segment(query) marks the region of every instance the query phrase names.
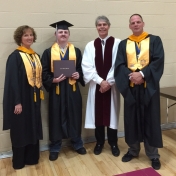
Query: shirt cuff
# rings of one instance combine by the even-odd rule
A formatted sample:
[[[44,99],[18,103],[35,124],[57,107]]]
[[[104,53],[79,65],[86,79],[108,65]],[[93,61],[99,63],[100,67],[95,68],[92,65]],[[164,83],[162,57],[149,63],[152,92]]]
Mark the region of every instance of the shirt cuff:
[[[144,79],[144,75],[142,71],[139,71],[141,74]]]

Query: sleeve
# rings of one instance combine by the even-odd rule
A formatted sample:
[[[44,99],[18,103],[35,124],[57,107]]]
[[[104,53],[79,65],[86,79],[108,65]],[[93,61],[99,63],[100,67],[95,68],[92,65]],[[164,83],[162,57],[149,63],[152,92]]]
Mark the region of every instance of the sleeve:
[[[161,77],[163,73],[164,67],[164,51],[162,42],[160,38],[161,37],[155,36],[153,41],[151,38],[152,42],[151,40],[150,50],[151,54],[150,52],[150,64],[148,66],[141,70],[143,72],[146,82],[150,81],[151,77],[152,78],[157,82],[159,82]]]
[[[103,80],[98,74],[95,66],[95,60],[94,62],[95,57],[93,51],[94,53],[94,47],[92,43],[89,43],[88,43],[85,48],[83,56],[82,64],[82,68],[84,77],[85,84],[89,83],[90,81],[94,81],[95,83],[100,85]],[[92,47],[91,45],[92,44]]]
[[[49,49],[45,50],[43,54],[41,59],[42,69],[42,76],[43,86],[45,87],[46,91],[49,91],[50,87],[51,88],[53,80],[54,77],[52,72],[51,71],[51,54]]]
[[[20,92],[21,94],[20,82],[18,81],[22,81],[19,78],[19,66],[21,58],[18,53],[12,53],[8,58],[6,64],[5,81],[4,85],[3,104],[3,130],[5,130],[10,129],[11,125],[11,120],[15,105],[19,104],[21,103],[21,99]]]
[[[120,42],[119,46],[115,63],[114,74],[115,82],[117,87],[119,91],[122,95],[124,98],[124,99],[128,105],[131,105],[135,103],[135,100],[131,92],[129,85],[129,77],[128,75],[132,72],[128,69],[127,65],[126,50],[126,43],[127,42],[123,41],[121,42]]]
[[[145,100],[145,105],[148,105],[151,99],[155,93],[159,91],[159,82],[161,77],[163,73],[164,67],[164,51],[162,42],[160,38],[161,37],[155,36],[151,36],[150,49],[150,63],[148,66],[141,70],[143,72],[146,83]]]
[[[21,103],[20,91],[19,76],[19,59],[21,59],[21,57],[16,53],[12,53],[8,58],[6,65],[5,81],[4,90],[4,98],[7,99],[8,95],[10,95],[12,92],[13,97],[13,101],[11,100],[13,102],[14,106]]]
[[[84,82],[82,69],[81,65],[82,61],[82,57],[80,49],[76,48],[76,59],[77,57],[76,64],[76,70],[79,74],[79,79],[78,80],[82,86],[85,86],[85,82]]]

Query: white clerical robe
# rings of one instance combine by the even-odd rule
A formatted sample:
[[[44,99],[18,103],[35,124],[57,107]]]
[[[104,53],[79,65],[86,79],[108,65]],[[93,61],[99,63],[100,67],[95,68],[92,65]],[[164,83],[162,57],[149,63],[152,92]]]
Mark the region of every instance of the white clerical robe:
[[[95,52],[94,41],[90,41],[86,46],[83,54],[82,65],[82,69],[83,71],[85,84],[89,84],[86,112],[85,119],[85,128],[90,128],[94,129],[95,127],[95,96],[96,84],[100,84],[103,80],[98,74],[96,69],[95,62]],[[111,86],[111,99],[110,118],[110,125],[109,127],[113,129],[117,129],[118,125],[119,116],[120,100],[120,94],[115,84],[114,73],[114,69],[115,61],[118,49],[118,46],[120,42],[120,39],[116,39],[115,38],[112,52],[112,66],[108,73],[106,80]]]

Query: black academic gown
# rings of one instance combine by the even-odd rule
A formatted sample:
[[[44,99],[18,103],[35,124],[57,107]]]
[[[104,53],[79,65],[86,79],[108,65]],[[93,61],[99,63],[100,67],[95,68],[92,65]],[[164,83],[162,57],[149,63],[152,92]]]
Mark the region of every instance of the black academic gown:
[[[4,88],[3,105],[3,130],[7,130],[10,129],[10,132],[12,144],[13,147],[23,147],[29,144],[37,144],[38,140],[43,138],[42,129],[41,117],[40,108],[41,102],[39,93],[39,89],[36,88],[37,102],[34,102],[34,88],[29,85],[27,78],[25,67],[22,59],[19,53],[19,50],[15,50],[8,58],[6,65],[6,71]],[[14,114],[15,105],[20,104],[21,102],[22,108],[22,113],[18,115]]]
[[[161,77],[163,73],[164,65],[164,52],[162,43],[161,39],[157,36],[150,35],[149,54],[149,65],[141,70],[144,74],[147,87],[145,89],[144,84],[140,85],[135,85],[133,88],[129,86],[129,75],[132,71],[127,68],[127,62],[126,49],[127,39],[123,40],[119,45],[115,66],[114,77],[115,75],[115,81],[118,88],[120,92],[124,98],[124,117],[125,135],[125,139],[128,144],[133,144],[138,141],[139,142],[143,142],[144,138],[148,140],[149,144],[154,147],[163,147],[162,138],[160,123],[160,99],[159,82]]]
[[[76,137],[81,136],[82,118],[82,99],[79,87],[78,82],[80,82],[82,86],[85,86],[81,65],[82,58],[80,50],[77,48],[75,48],[76,56],[76,71],[79,72],[80,77],[76,82],[76,91],[73,91],[73,86],[69,84],[68,79],[68,78],[59,83],[60,93],[58,96],[56,93],[56,85],[58,84],[52,83],[54,77],[52,72],[51,71],[51,48],[45,50],[42,56],[41,63],[42,61],[43,72],[42,76],[43,82],[43,84],[45,88],[49,93],[49,137],[50,141],[55,141],[60,140],[66,138],[72,138]],[[69,52],[68,55],[69,57]]]

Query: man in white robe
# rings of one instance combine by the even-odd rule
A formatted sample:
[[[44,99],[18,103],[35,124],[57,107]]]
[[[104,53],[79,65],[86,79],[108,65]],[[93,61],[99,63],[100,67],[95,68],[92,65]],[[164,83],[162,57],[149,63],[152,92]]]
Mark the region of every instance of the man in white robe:
[[[89,83],[89,89],[87,102],[85,124],[85,128],[95,129],[95,136],[97,141],[96,145],[94,149],[94,154],[99,155],[102,151],[105,140],[105,126],[107,126],[107,130],[108,142],[111,147],[112,153],[114,156],[118,156],[120,153],[117,143],[118,138],[117,135],[117,131],[119,115],[119,111],[120,97],[119,92],[115,86],[114,73],[114,66],[118,47],[120,40],[110,36],[108,36],[108,32],[110,27],[110,23],[108,18],[104,16],[100,16],[96,19],[95,23],[99,36],[97,39],[88,43],[85,48],[82,61],[82,66],[85,84]]]

